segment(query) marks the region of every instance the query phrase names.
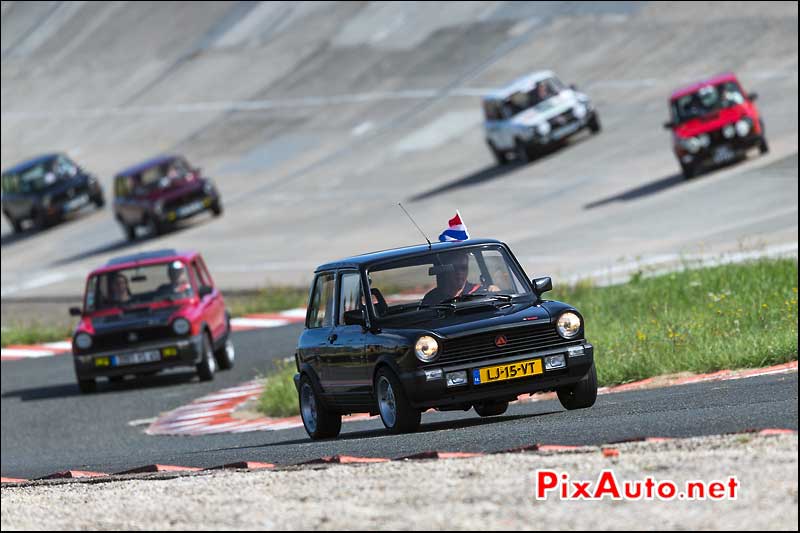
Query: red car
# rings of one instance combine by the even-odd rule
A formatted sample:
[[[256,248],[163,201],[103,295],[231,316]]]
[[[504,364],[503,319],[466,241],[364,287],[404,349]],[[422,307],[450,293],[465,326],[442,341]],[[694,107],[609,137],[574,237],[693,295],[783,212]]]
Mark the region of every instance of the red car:
[[[720,165],[746,156],[746,152],[757,146],[761,154],[767,153],[769,149],[765,135],[763,120],[755,104],[757,93],[745,93],[734,74],[726,73],[676,90],[670,97],[671,120],[663,126],[673,131],[674,152],[680,164],[685,178],[692,178],[706,165]]]
[[[95,391],[98,377],[107,377],[112,381],[122,380],[125,375],[148,375],[169,367],[188,366],[195,368],[201,380],[212,380],[217,369],[228,369],[233,366],[235,353],[230,336],[230,319],[221,292],[216,288],[200,254],[196,252],[178,253],[172,249],[114,258],[103,266],[91,272],[87,278],[83,308],[70,308],[70,314],[82,317],[71,338],[75,369],[80,390],[85,393]]]

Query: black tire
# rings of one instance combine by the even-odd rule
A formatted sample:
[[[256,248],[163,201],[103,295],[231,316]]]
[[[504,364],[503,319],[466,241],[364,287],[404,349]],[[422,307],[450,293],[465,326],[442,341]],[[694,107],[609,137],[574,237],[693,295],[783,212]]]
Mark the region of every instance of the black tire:
[[[222,215],[223,211],[223,208],[218,198],[217,200],[212,203],[211,208],[212,215],[215,217],[218,217]]]
[[[88,394],[96,392],[97,388],[97,384],[95,379],[78,379],[78,385],[80,392],[84,394]]]
[[[479,416],[484,417],[495,416],[500,415],[506,412],[509,404],[506,400],[502,402],[488,402],[474,405],[474,409]]]
[[[34,212],[33,217],[35,227],[39,230],[43,230],[49,228],[53,222],[49,219],[43,211],[38,210]]]
[[[517,139],[515,143],[515,152],[517,161],[523,164],[528,163],[535,159],[535,155],[527,147],[521,140]]]
[[[232,341],[229,335],[228,336],[223,344],[215,353],[218,366],[220,370],[229,370],[234,367],[235,353],[235,349]]]
[[[498,150],[492,142],[488,141],[487,143],[494,157],[497,164],[501,166],[506,165],[509,161],[505,151]]]
[[[214,354],[210,337],[207,333],[203,335],[202,351],[203,351],[201,361],[196,366],[197,373],[201,381],[212,381],[217,368],[217,363]]]
[[[102,209],[104,207],[105,203],[104,197],[103,197],[102,193],[92,198],[92,201],[94,204],[98,209]]]
[[[681,163],[682,172],[684,179],[688,180],[694,178],[697,174],[697,170],[695,166],[691,164],[685,164]]]
[[[166,232],[168,228],[165,224],[160,222],[155,218],[151,216],[147,218],[146,225],[148,232],[148,234],[152,237],[160,236]]]
[[[389,432],[395,434],[413,432],[418,429],[421,421],[421,412],[410,404],[403,386],[393,372],[384,366],[377,372],[373,386],[377,410],[380,414],[382,422]]]
[[[589,128],[592,134],[598,134],[602,129],[599,119],[598,115],[595,113],[592,118],[589,122]]]
[[[320,439],[337,437],[341,431],[342,415],[328,410],[322,401],[319,389],[314,381],[307,375],[303,374],[300,380],[298,398],[301,416],[306,431],[310,438],[315,440]]]
[[[759,152],[762,156],[763,155],[767,154],[769,151],[769,146],[765,136],[763,134],[762,136],[759,143]]]
[[[132,242],[136,240],[136,226],[133,226],[123,225],[123,230],[128,241]]]
[[[23,221],[10,218],[9,219],[9,220],[12,226],[14,233],[21,233],[23,230],[22,226],[22,222]]]
[[[557,389],[557,395],[562,406],[569,410],[581,409],[591,407],[595,403],[597,395],[597,382],[596,369],[593,362],[592,365],[585,377],[575,384]]]

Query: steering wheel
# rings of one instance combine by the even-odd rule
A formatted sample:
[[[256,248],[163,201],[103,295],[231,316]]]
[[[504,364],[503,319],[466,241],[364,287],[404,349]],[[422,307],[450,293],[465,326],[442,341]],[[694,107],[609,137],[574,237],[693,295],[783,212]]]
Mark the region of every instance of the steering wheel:
[[[380,290],[376,288],[372,288],[370,291],[371,295],[372,295],[376,298],[377,302],[374,304],[376,313],[379,316],[385,316],[388,312],[388,306],[385,299]]]

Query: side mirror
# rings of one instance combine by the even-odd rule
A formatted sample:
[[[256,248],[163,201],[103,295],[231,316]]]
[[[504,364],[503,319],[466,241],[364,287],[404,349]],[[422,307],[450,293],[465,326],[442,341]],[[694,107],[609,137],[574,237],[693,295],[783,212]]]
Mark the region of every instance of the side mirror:
[[[551,277],[543,277],[541,278],[536,278],[531,281],[537,294],[540,295],[553,289]]]
[[[357,325],[362,327],[366,327],[366,322],[365,309],[363,308],[347,311],[345,311],[344,316],[344,321],[345,325]]]
[[[198,290],[198,294],[201,299],[209,295],[213,292],[213,287],[204,285],[201,285]]]
[[[69,311],[70,316],[78,316],[78,317],[82,315],[82,311],[81,308],[77,307],[71,307],[70,306]]]
[[[750,101],[754,101],[758,98],[758,94],[754,92],[750,93],[749,92],[748,98]]]
[[[671,121],[668,121],[663,123],[663,127],[666,129],[673,129],[674,125]]]

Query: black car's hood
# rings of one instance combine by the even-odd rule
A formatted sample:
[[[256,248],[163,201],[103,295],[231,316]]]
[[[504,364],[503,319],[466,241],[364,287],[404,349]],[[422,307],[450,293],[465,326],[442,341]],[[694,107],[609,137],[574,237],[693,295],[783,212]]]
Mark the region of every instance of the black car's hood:
[[[82,174],[78,174],[72,177],[59,179],[49,186],[42,189],[37,194],[47,194],[55,196],[68,190],[71,188],[81,187],[85,185],[88,179],[86,175]]]
[[[168,325],[170,318],[179,308],[179,306],[172,306],[153,309],[146,308],[127,310],[119,314],[101,317],[92,318],[92,324],[95,330],[96,334],[100,334],[122,330],[131,330]]]
[[[456,337],[462,334],[473,333],[483,330],[501,327],[511,327],[515,325],[549,323],[552,316],[544,302],[534,304],[531,300],[506,304],[501,301],[483,305],[475,301],[476,307],[471,307],[472,302],[460,304],[457,310],[444,309],[440,310],[429,309],[416,313],[381,322],[382,327],[400,330],[422,330],[432,332],[442,337]]]

